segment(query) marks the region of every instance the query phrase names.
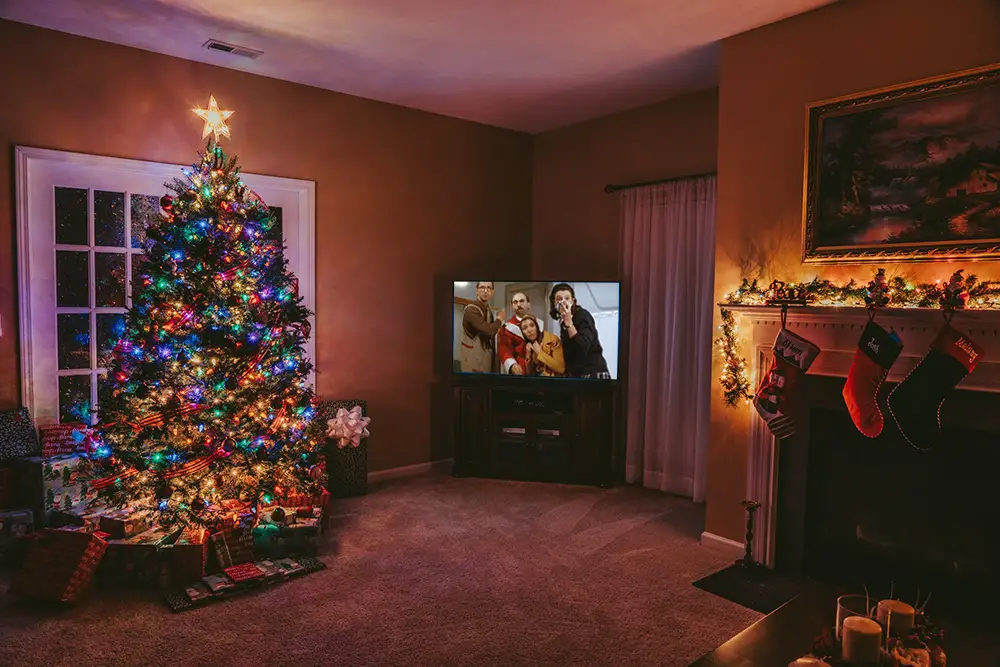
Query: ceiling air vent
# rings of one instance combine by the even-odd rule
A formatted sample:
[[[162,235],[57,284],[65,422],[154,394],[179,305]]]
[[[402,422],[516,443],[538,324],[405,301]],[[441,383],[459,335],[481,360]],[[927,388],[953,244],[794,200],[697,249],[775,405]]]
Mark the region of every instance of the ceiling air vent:
[[[258,50],[248,48],[227,43],[217,40],[209,40],[203,46],[208,49],[232,54],[252,59],[256,59],[264,53]]]

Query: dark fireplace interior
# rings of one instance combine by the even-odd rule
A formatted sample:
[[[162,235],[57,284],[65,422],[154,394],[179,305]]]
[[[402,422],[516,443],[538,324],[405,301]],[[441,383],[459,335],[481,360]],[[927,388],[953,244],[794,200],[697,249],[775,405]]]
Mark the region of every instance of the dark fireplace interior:
[[[884,596],[892,589],[894,596],[912,602],[919,591],[922,599],[930,592],[935,611],[955,615],[979,607],[1000,589],[1000,396],[983,392],[955,391],[941,411],[943,435],[933,451],[917,451],[902,438],[886,410],[886,428],[881,436],[872,440],[855,430],[840,394],[843,378],[810,377],[806,386],[812,408],[797,436],[780,444],[777,567],[783,571]],[[883,386],[883,397],[892,388]]]

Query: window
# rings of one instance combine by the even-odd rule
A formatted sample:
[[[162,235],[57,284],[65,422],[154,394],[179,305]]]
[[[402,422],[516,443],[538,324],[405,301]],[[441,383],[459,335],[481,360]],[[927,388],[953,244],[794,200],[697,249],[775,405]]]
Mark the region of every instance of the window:
[[[99,384],[108,352],[103,343],[123,328],[125,312],[131,304],[132,283],[142,262],[146,260],[142,247],[145,227],[160,215],[159,198],[168,191],[164,184],[181,175],[182,166],[19,147],[16,156],[22,401],[39,425],[97,419]],[[242,174],[243,181],[260,195],[278,214],[289,269],[298,277],[300,294],[308,308],[314,309],[314,211],[315,187],[314,182],[246,174]],[[76,414],[73,407],[90,403],[90,414]],[[306,353],[314,359],[313,339],[306,345]]]

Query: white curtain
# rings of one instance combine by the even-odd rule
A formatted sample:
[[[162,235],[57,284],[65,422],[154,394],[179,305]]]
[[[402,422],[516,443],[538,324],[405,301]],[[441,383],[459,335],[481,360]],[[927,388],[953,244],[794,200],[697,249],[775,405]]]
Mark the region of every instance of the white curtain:
[[[623,191],[621,195],[621,218],[624,282],[629,304],[627,387],[626,466],[627,481],[704,501],[705,496],[711,381],[715,239],[716,176],[705,176]]]

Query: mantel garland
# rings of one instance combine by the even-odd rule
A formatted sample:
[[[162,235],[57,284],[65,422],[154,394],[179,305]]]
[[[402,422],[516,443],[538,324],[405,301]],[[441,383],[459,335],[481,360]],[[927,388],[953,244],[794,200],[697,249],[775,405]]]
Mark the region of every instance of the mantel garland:
[[[720,378],[726,405],[736,407],[742,399],[749,402],[752,397],[750,383],[746,371],[746,360],[739,355],[738,327],[733,311],[725,306],[765,306],[776,300],[776,295],[792,291],[803,298],[808,305],[830,307],[866,307],[871,314],[878,308],[904,309],[909,308],[941,308],[947,320],[950,314],[959,309],[1000,310],[1000,281],[980,281],[975,275],[963,276],[964,269],[956,271],[947,282],[917,283],[900,276],[887,279],[884,269],[879,268],[870,282],[863,284],[854,279],[839,285],[829,280],[814,279],[810,282],[800,284],[775,281],[763,289],[757,279],[744,278],[739,288],[725,296],[720,307],[722,333],[715,341],[723,355],[724,363]]]

